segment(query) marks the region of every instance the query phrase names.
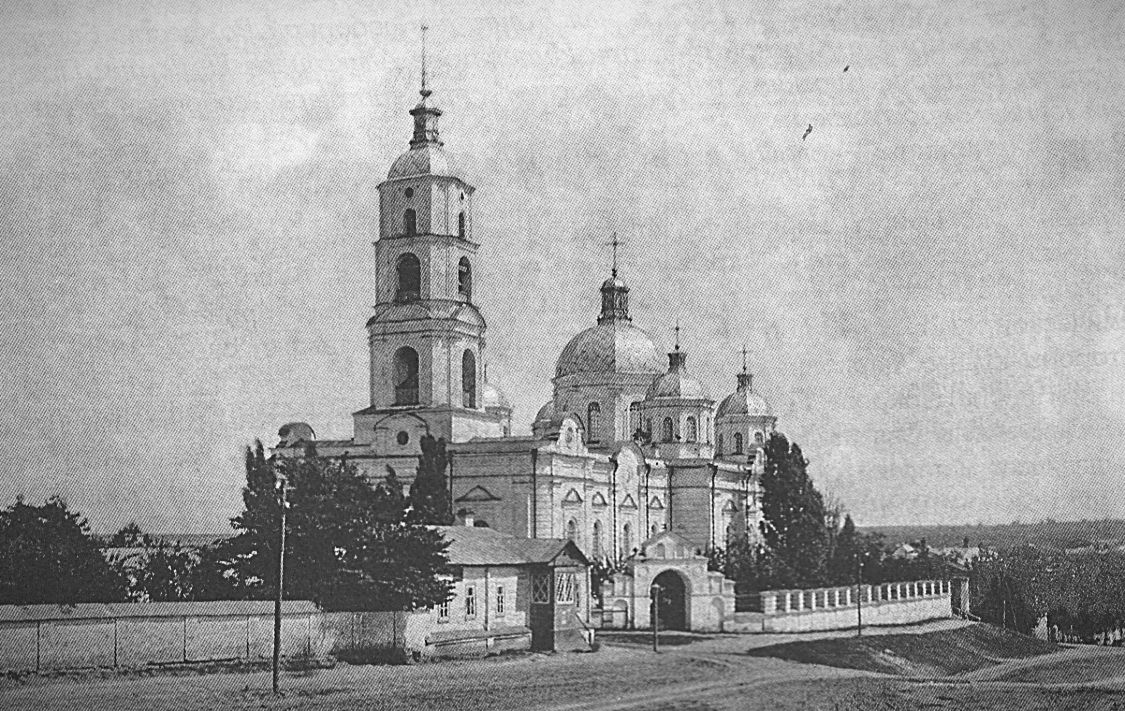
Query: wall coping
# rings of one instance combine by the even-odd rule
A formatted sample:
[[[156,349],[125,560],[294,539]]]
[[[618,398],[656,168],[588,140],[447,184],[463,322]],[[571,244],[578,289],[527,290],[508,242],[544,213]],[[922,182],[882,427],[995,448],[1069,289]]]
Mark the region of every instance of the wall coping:
[[[214,601],[170,602],[81,603],[73,605],[50,604],[21,606],[15,605],[0,605],[0,623],[122,619],[131,618],[164,618],[250,616],[273,615],[275,602],[256,600],[219,600]],[[314,602],[301,600],[289,600],[282,603],[282,614],[291,616],[317,613],[322,611]]]

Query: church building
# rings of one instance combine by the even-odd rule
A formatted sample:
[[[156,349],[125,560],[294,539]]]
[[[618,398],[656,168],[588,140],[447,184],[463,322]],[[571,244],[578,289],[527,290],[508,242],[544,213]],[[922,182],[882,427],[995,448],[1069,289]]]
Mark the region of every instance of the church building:
[[[651,337],[630,315],[628,287],[615,266],[598,288],[601,306],[588,328],[575,335],[557,357],[552,398],[535,414],[530,435],[512,435],[513,410],[501,389],[487,375],[486,320],[475,303],[474,268],[483,254],[473,214],[475,188],[465,181],[443,143],[438,125],[442,112],[433,103],[423,77],[421,100],[411,111],[413,130],[408,149],[391,164],[386,180],[379,184],[379,233],[374,245],[376,305],[366,325],[370,358],[369,405],[353,414],[353,436],[343,440],[318,439],[310,424],[296,422],[282,426],[275,454],[298,457],[312,443],[321,457],[346,456],[375,482],[383,479],[390,465],[407,487],[413,479],[422,434],[446,439],[451,460],[449,476],[454,512],[474,515],[477,523],[520,538],[570,538],[590,560],[644,557],[645,543],[668,531],[691,558],[741,537],[757,535],[761,521],[759,477],[763,467],[763,445],[777,419],[768,401],[755,390],[745,363],[733,379],[734,388],[717,403],[706,386],[690,373],[688,353],[677,342],[663,361]]]

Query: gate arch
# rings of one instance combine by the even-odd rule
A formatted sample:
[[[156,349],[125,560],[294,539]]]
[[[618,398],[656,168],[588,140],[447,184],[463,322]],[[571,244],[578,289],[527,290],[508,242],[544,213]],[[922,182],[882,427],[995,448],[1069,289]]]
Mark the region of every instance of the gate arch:
[[[690,594],[689,583],[681,573],[673,569],[666,569],[653,579],[653,584],[661,586],[660,598],[656,606],[656,612],[661,629],[678,630],[688,630],[690,621],[688,607],[690,600]]]

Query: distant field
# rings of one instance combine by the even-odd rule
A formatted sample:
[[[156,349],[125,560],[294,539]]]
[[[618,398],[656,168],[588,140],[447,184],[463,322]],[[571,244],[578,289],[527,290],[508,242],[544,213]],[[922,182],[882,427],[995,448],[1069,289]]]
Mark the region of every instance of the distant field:
[[[924,539],[929,547],[961,546],[967,537],[970,546],[986,546],[992,548],[1006,548],[1030,543],[1038,546],[1062,549],[1100,543],[1113,544],[1125,542],[1125,520],[1112,519],[1089,521],[1055,521],[1049,520],[1036,523],[1017,523],[994,525],[936,525],[859,527],[860,531],[865,533],[878,532],[884,534],[889,543],[909,542]]]

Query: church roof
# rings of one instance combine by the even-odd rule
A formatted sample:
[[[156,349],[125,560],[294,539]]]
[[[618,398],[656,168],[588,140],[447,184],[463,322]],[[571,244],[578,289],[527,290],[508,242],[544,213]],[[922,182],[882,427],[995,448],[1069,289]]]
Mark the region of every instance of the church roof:
[[[646,332],[626,321],[612,320],[585,330],[576,335],[564,348],[557,361],[556,372],[557,377],[580,373],[661,373],[661,367],[656,348],[652,340]]]
[[[486,381],[482,387],[482,403],[485,408],[494,407],[508,409],[512,409],[510,403],[502,389],[493,383]]]
[[[566,539],[540,538],[515,538],[486,527],[452,526],[434,526],[450,544],[446,551],[451,565],[518,565],[551,563],[563,554],[584,564],[589,562],[574,543]]]
[[[716,417],[739,415],[745,415],[763,417],[774,417],[771,404],[763,396],[748,388],[740,389],[729,395],[721,402],[716,411]]]
[[[650,400],[659,398],[676,399],[708,399],[708,395],[702,383],[687,373],[686,364],[686,352],[677,350],[669,354],[669,370],[652,382],[646,394],[646,399]]]
[[[392,164],[387,176],[388,180],[423,175],[456,178],[460,177],[455,161],[449,153],[442,146],[435,144],[424,144],[411,148],[399,156]]]

